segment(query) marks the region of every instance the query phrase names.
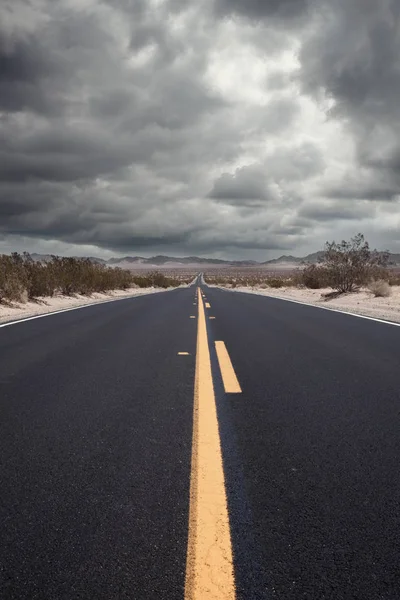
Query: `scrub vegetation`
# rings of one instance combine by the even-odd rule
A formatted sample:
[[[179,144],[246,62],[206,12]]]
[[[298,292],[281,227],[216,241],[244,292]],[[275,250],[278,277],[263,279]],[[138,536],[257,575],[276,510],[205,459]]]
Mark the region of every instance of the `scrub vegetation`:
[[[225,273],[205,272],[205,278],[206,282],[233,288],[238,287],[257,287],[263,289],[272,288],[293,287],[313,289],[319,289],[330,288],[339,294],[358,291],[361,287],[367,287],[376,296],[386,297],[390,295],[390,286],[400,284],[400,275],[388,267],[388,253],[370,249],[368,242],[364,238],[363,234],[359,233],[348,241],[334,242],[327,242],[318,263],[303,264],[295,270],[279,273],[245,270],[234,273]]]
[[[153,287],[161,288],[176,287],[185,282],[179,279],[157,272],[135,274],[127,270],[110,267],[94,262],[87,258],[80,258],[52,256],[50,260],[41,262],[36,261],[27,253],[20,254],[13,253],[9,255],[0,255],[0,303],[7,304],[11,302],[25,302],[42,297],[51,297],[57,295],[89,295],[95,292],[105,293],[114,290],[126,290],[132,287],[138,287],[142,288]]]

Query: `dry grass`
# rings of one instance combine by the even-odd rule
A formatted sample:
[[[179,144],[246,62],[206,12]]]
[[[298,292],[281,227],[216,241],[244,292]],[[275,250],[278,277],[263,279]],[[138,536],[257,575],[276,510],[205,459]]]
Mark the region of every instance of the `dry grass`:
[[[381,279],[382,280],[372,281],[368,284],[368,289],[373,293],[375,297],[388,297],[390,296],[392,292],[390,284],[386,281]]]

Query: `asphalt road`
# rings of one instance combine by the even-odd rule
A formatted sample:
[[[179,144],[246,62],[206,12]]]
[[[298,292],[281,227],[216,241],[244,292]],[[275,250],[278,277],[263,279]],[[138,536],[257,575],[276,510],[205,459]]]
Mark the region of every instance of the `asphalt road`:
[[[1,568],[0,599],[26,600],[183,598],[187,534],[193,402],[194,359],[197,322],[188,318],[192,308],[193,289],[189,289],[139,297],[90,307],[14,325],[0,330],[0,425],[1,489],[0,560]],[[189,351],[191,356],[178,356],[177,351]]]
[[[0,597],[5,600],[124,599],[183,599],[187,553],[197,324],[194,287],[140,297],[50,316],[0,329]],[[203,286],[207,301],[207,325],[230,522],[237,599],[396,600],[400,597],[400,328],[275,299],[223,291]],[[242,389],[241,394],[225,394],[214,343],[223,339]]]

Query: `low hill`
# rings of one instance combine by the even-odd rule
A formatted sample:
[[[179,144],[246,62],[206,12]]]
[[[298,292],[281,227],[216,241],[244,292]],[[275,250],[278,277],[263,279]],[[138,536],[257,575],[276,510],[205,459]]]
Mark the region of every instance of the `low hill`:
[[[200,269],[206,267],[236,267],[240,268],[247,267],[266,267],[272,269],[287,269],[299,267],[303,263],[317,263],[323,256],[323,251],[319,251],[302,257],[298,257],[291,255],[283,255],[277,258],[262,262],[251,260],[240,260],[232,261],[220,259],[197,257],[199,256],[177,257],[158,255],[153,257],[147,258],[139,256],[128,256],[111,258],[107,260],[95,257],[86,257],[93,262],[128,269],[136,269],[143,268],[149,270],[153,270],[159,268],[196,268]],[[400,254],[393,253],[389,253],[389,266],[396,267],[400,267]],[[33,253],[31,256],[35,260],[45,262],[51,261],[51,255],[45,255]]]

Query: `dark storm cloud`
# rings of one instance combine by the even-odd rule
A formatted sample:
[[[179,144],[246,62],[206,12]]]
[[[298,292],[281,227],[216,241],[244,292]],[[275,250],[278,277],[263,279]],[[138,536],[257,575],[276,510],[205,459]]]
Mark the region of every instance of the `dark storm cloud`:
[[[263,168],[257,165],[251,165],[236,169],[235,174],[224,173],[216,180],[212,189],[208,196],[218,201],[222,201],[228,204],[248,206],[262,205],[274,196],[269,190]]]
[[[25,40],[6,40],[4,34],[0,40],[0,83],[6,82],[10,84],[17,82],[35,83],[43,77],[51,74],[52,70],[47,59],[46,54],[34,38]]]
[[[176,219],[172,205],[175,192],[180,198],[186,186],[176,179],[181,169],[194,174],[196,170],[187,163],[201,152],[203,162],[209,145],[222,149],[220,137],[213,133],[203,135],[205,145],[197,144],[203,118],[211,114],[215,120],[228,104],[202,83],[207,54],[199,52],[192,60],[184,60],[183,43],[164,27],[169,14],[148,9],[148,2],[112,2],[105,13],[105,5],[97,4],[94,10],[73,10],[62,0],[56,3],[36,3],[36,8],[44,7],[43,16],[31,30],[25,31],[25,4],[18,4],[17,27],[5,18],[0,20],[1,43],[0,48],[0,106],[3,110],[0,123],[0,230],[5,233],[22,234],[77,243],[91,243],[110,248],[173,244],[183,243],[197,227],[188,218]],[[156,49],[136,63],[138,52],[150,43]],[[192,35],[192,49],[203,41]],[[0,13],[7,16],[15,9],[10,5]],[[139,176],[136,170],[141,164],[143,168]]]
[[[289,249],[321,223],[371,214],[376,202],[395,198],[400,182],[400,43],[395,24],[399,22],[400,6],[387,0],[378,3],[371,0],[209,0],[202,2],[171,0],[156,4],[148,0],[30,0],[6,0],[0,4],[0,234],[22,236],[131,252],[139,248],[168,247],[191,253],[194,248],[206,252],[253,248],[261,250]],[[355,140],[358,165],[347,165],[352,178],[318,186],[324,203],[306,195],[308,187],[330,167],[312,125],[305,138],[300,135],[303,111],[299,90],[318,101],[326,95],[334,102],[329,118],[341,120]],[[230,64],[227,78],[220,55],[235,45],[249,55],[249,81]],[[301,61],[297,78],[289,73],[295,51]],[[370,210],[357,200],[369,200]],[[259,73],[264,60],[266,76]],[[279,64],[283,50],[286,60]]]
[[[312,203],[308,203],[299,209],[298,216],[303,218],[310,219],[317,221],[326,222],[340,220],[359,220],[363,218],[374,216],[375,212],[375,207],[370,204],[365,203],[363,204],[354,202],[350,204],[331,203],[316,202]]]
[[[234,14],[256,20],[274,17],[282,19],[291,19],[301,17],[308,11],[308,0],[215,0],[215,7],[218,14],[230,15]]]
[[[11,112],[19,111],[29,108],[41,114],[48,114],[57,113],[57,110],[48,99],[45,88],[46,81],[57,75],[57,65],[52,62],[46,50],[32,34],[24,39],[19,39],[1,31],[0,25],[0,109]]]

